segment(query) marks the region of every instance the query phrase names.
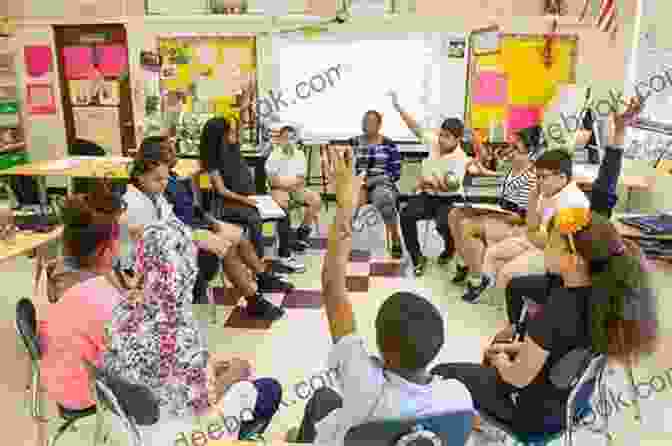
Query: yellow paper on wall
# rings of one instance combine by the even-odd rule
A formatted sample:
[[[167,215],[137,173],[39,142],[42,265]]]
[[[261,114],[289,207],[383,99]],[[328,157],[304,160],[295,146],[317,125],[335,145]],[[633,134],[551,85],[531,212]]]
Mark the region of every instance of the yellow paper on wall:
[[[471,111],[471,127],[474,129],[490,129],[491,123],[500,123],[504,122],[506,115],[506,110],[504,106],[481,105],[473,104]]]
[[[183,106],[183,111],[186,113],[192,113],[193,111],[193,96],[186,96],[184,105]]]
[[[563,40],[554,42],[552,51],[553,57],[553,63],[548,69],[544,63],[543,54],[545,43],[543,38],[528,39],[524,40],[512,37],[505,37],[501,43],[500,63],[502,68],[508,75],[508,100],[511,105],[546,105],[555,95],[558,85],[569,82],[574,80],[574,61],[575,41]]]
[[[490,68],[497,69],[499,66],[499,54],[491,54],[487,55],[477,56],[477,64],[478,68]]]

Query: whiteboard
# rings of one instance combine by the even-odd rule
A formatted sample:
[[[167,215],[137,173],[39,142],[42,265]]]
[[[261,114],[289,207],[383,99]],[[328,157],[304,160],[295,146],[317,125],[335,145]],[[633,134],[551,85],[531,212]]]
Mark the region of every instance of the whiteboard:
[[[396,141],[415,141],[416,137],[408,130],[386,94],[389,90],[397,90],[403,108],[414,116],[423,127],[438,127],[443,119],[450,117],[464,118],[467,70],[466,58],[449,58],[448,51],[451,41],[465,42],[465,35],[442,33],[324,33],[315,38],[307,38],[301,33],[273,35],[272,46],[274,96],[281,94],[284,104],[275,100],[274,118],[299,124],[302,138],[306,140],[343,139],[361,134],[362,117],[367,110],[375,110],[383,114],[382,134]]]

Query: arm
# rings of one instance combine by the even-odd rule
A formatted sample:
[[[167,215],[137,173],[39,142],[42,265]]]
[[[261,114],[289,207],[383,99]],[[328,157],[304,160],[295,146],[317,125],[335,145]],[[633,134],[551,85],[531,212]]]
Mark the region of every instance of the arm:
[[[416,135],[420,136],[421,129],[419,125],[416,120],[401,107],[398,100],[398,96],[396,92],[389,92],[388,94],[391,98],[395,109],[400,115],[402,119],[408,128]]]
[[[231,191],[225,187],[223,180],[221,176],[218,172],[212,171],[208,173],[212,186],[217,193],[227,199],[241,203],[247,206],[252,206],[251,201],[248,197],[241,195]]]
[[[336,212],[336,217],[329,231],[328,248],[322,273],[323,293],[327,317],[333,342],[337,343],[341,338],[355,332],[355,320],[352,305],[347,296],[346,281],[346,270],[352,246],[352,217],[354,205],[354,193],[360,186],[354,178],[352,171],[351,160],[334,151],[335,163],[336,194],[338,206]]]

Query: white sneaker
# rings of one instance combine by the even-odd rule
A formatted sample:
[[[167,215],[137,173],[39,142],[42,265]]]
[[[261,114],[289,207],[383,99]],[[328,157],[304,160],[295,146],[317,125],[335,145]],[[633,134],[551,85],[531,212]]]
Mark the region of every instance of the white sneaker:
[[[283,258],[279,258],[279,263],[286,268],[291,271],[295,273],[302,273],[306,271],[305,265],[297,261],[297,259],[293,256]]]

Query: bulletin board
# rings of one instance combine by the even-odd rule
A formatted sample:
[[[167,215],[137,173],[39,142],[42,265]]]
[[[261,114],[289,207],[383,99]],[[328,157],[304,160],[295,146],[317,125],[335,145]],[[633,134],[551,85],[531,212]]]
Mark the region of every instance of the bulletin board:
[[[491,141],[505,141],[508,135],[519,129],[538,124],[543,120],[544,109],[554,97],[560,85],[576,83],[576,68],[578,37],[566,35],[556,36],[552,42],[550,64],[545,60],[544,53],[546,42],[544,35],[499,34],[499,39],[496,51],[472,52],[469,59],[468,125],[478,134]],[[493,41],[489,41],[490,49],[495,48]],[[487,31],[492,37],[492,30]]]
[[[162,95],[180,99],[164,101],[164,112],[209,113],[226,116],[232,114],[239,116],[237,105],[241,91],[252,82],[256,82],[256,43],[254,37],[196,37],[159,38],[159,50],[162,60],[160,79]]]

